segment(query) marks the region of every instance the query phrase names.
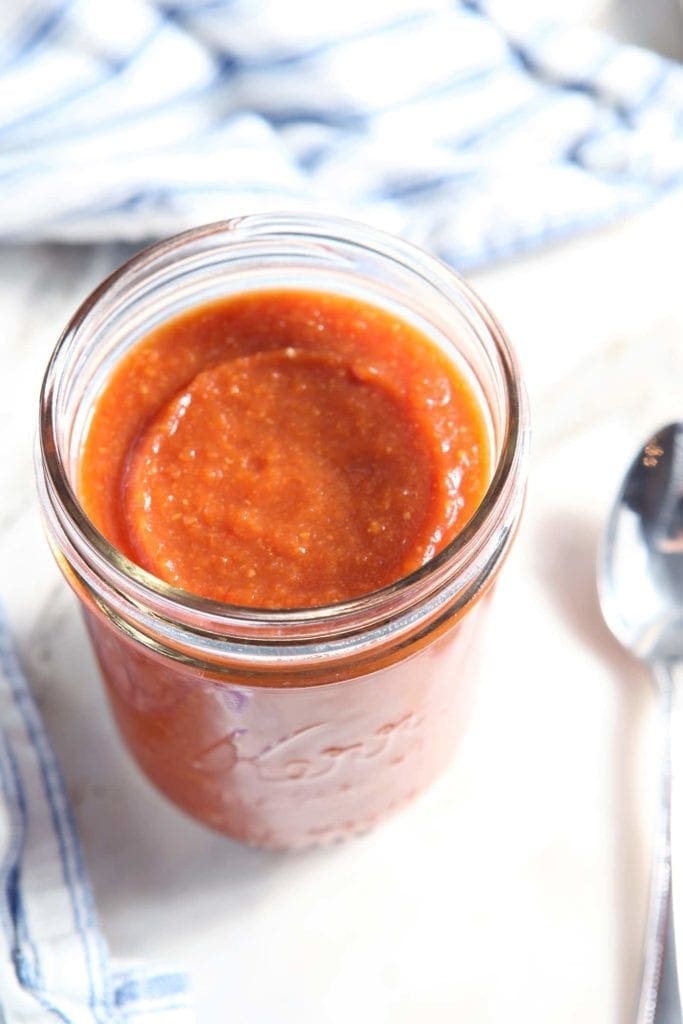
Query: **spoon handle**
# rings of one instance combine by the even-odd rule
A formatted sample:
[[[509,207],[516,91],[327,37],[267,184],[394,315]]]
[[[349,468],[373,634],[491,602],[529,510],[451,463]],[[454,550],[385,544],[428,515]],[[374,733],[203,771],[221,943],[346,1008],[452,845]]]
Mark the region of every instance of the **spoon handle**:
[[[672,885],[671,838],[671,791],[672,787],[671,754],[672,717],[675,685],[671,662],[660,660],[653,663],[652,668],[659,688],[661,713],[661,776],[647,928],[642,983],[637,1021],[641,1024],[681,1024],[682,1018],[676,959],[673,915],[671,903]]]

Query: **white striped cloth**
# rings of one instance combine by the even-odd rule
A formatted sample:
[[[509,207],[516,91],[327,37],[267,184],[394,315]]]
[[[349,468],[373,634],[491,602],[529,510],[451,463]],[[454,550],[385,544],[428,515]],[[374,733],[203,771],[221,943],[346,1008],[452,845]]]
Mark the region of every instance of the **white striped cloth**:
[[[448,0],[344,0],[340,3],[282,0],[13,0],[0,7],[0,238],[79,240],[144,240],[203,222],[255,211],[301,208],[348,214],[400,233],[459,267],[469,268],[622,215],[679,184],[683,173],[683,69],[645,51],[620,45],[594,32],[545,22],[521,23],[522,4]]]
[[[151,967],[125,969],[111,964],[98,924],[91,891],[61,775],[35,705],[13,649],[8,628],[0,610],[0,866],[0,1023],[5,1024],[146,1024],[189,1024],[193,1019],[188,992],[188,979],[183,973]]]

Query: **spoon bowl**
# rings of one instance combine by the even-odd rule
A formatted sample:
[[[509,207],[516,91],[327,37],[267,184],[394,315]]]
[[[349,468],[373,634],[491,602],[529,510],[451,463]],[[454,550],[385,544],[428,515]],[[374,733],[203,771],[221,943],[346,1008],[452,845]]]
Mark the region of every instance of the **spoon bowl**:
[[[598,585],[600,602],[606,622],[621,644],[643,660],[683,659],[683,422],[675,422],[663,428],[651,437],[637,454],[627,473],[607,524],[599,556]]]
[[[598,593],[604,617],[613,634],[626,649],[649,665],[659,688],[662,735],[661,778],[643,972],[637,1018],[638,1024],[681,1024],[682,1019],[675,950],[674,922],[671,907],[671,719],[675,696],[675,670],[683,660],[683,422],[668,424],[649,439],[638,452],[627,473],[606,526],[598,561]]]

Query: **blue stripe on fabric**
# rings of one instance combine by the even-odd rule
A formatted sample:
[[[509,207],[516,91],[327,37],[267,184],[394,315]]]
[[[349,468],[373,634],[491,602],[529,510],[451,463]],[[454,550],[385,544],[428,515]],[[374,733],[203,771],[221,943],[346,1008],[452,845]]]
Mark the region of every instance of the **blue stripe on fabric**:
[[[526,36],[524,42],[518,42],[505,33],[502,34],[513,62],[522,68],[526,74],[550,87],[587,94],[594,98],[601,99],[598,77],[620,51],[618,43],[605,40],[602,52],[599,58],[589,70],[576,77],[566,76],[555,76],[545,65],[543,55],[544,44],[560,33],[560,26],[554,22],[542,21],[534,32]],[[480,10],[486,21],[486,15]]]
[[[432,16],[432,12],[424,11],[401,17],[388,22],[321,42],[300,51],[267,54],[252,58],[241,58],[233,52],[222,48],[220,44],[213,44],[209,40],[206,44],[217,57],[232,72],[237,71],[247,73],[274,71],[321,57],[347,46],[370,39],[394,34],[426,21]],[[194,19],[197,13],[202,14],[201,5],[198,13],[193,7],[175,19],[181,24]]]
[[[126,124],[133,125],[165,110],[168,106],[168,100],[164,99],[153,106],[109,117],[106,121],[96,125],[91,124],[69,127],[69,141],[78,141],[81,136],[92,138],[96,133],[105,134]],[[219,69],[210,81],[189,89],[176,99],[182,105],[214,92],[219,85],[227,83]],[[14,177],[24,176],[41,170],[39,165],[28,165],[24,163],[16,171],[0,172],[0,180],[10,180]],[[188,138],[206,138],[210,133],[226,128],[226,119],[219,119],[213,126],[202,126],[201,130]],[[16,122],[9,125],[0,127],[0,136],[5,129],[9,132],[14,131]],[[107,83],[102,80],[92,84],[91,89],[96,90]],[[244,117],[243,111],[236,111],[235,116]],[[42,116],[45,111],[44,107],[40,112],[36,112],[35,116]],[[32,114],[27,118],[33,118]],[[46,169],[44,164],[42,169]]]
[[[467,135],[458,137],[449,143],[458,151],[465,151],[473,148],[493,134],[507,132],[522,122],[526,121],[530,115],[555,105],[555,98],[544,93],[532,98],[513,110],[487,121],[482,127]]]
[[[381,25],[372,27],[315,45],[303,51],[287,54],[273,55],[265,61],[260,60],[244,62],[240,66],[249,71],[267,70],[271,68],[287,67],[292,65],[310,60],[316,60],[321,57],[348,46],[374,38],[382,38],[396,34],[424,22],[431,17],[431,12],[419,12]]]
[[[117,1008],[143,1000],[156,1000],[166,999],[187,993],[188,989],[187,977],[181,971],[146,977],[130,977],[114,990],[114,1002]]]
[[[526,73],[530,74],[535,78],[539,77],[536,72],[540,70],[534,59],[532,50],[540,50],[540,44],[556,33],[559,26],[554,22],[547,20],[539,21],[533,32],[527,33],[524,43],[517,43],[488,13],[480,0],[454,0],[454,5],[465,9],[490,28],[493,28],[504,41],[515,64],[519,65]]]
[[[118,202],[105,206],[99,203],[89,206],[72,209],[60,216],[49,220],[50,225],[89,216],[92,212],[106,217],[120,213],[125,214],[150,202],[166,202],[180,196],[218,194],[228,199],[246,195],[265,195],[283,197],[300,200],[306,196],[306,190],[277,185],[258,184],[248,181],[228,185],[217,183],[213,186],[205,184],[198,185],[174,186],[164,190],[151,189],[147,191],[142,190]]]
[[[140,41],[139,45],[119,61],[112,61],[102,68],[104,72],[98,79],[76,87],[69,93],[60,96],[51,103],[43,105],[39,108],[22,115],[13,121],[6,122],[0,126],[0,135],[13,132],[34,121],[38,120],[86,95],[90,92],[95,93],[105,85],[121,75],[152,43],[158,37],[160,30],[165,26],[159,21],[146,37]]]
[[[9,944],[13,946],[15,929],[13,916],[11,912],[11,901],[9,875],[13,868],[18,862],[23,848],[26,829],[25,814],[18,797],[18,788],[10,762],[10,753],[4,738],[0,733],[0,784],[9,815],[10,836],[0,869],[0,876],[3,880],[7,897],[0,908],[4,930]],[[10,907],[10,914],[5,913]]]
[[[677,65],[669,65],[659,68],[648,85],[632,104],[624,105],[624,114],[629,120],[630,127],[634,127],[638,116],[646,110],[661,91],[663,86],[672,78],[680,76],[683,83],[683,70]]]
[[[122,1008],[119,1012],[122,1014],[125,1021],[132,1021],[140,1019],[145,1020],[156,1014],[162,1014],[166,1015],[176,1011],[186,1011],[190,1009],[190,1004],[183,1002],[169,1004],[163,1003],[156,1005],[146,1005],[142,1008],[137,1008],[133,1005]]]
[[[270,125],[276,128],[296,124],[311,123],[334,129],[358,129],[374,119],[448,94],[471,90],[499,74],[501,69],[495,66],[488,66],[472,71],[460,72],[450,80],[427,86],[422,90],[393,103],[378,107],[361,110],[335,110],[304,107],[281,110],[252,106],[249,112],[261,117]]]
[[[603,127],[590,130],[579,137],[566,149],[563,158],[565,162],[578,166],[582,170],[606,181],[612,180],[614,185],[618,186],[622,183],[639,182],[638,176],[633,174],[632,168],[619,168],[613,170],[592,166],[586,156],[585,149],[594,143],[598,143],[608,137],[613,138],[616,130],[614,126],[608,134]],[[655,182],[651,184],[654,189],[662,187],[662,183]]]
[[[37,949],[31,938],[20,887],[20,866],[27,835],[27,815],[26,798],[17,764],[8,741],[0,734],[0,781],[10,819],[11,839],[2,865],[1,876],[5,881],[6,899],[2,911],[9,910],[9,916],[3,912],[3,922],[12,950],[12,958],[21,982],[32,988],[43,988],[42,973]],[[21,950],[21,941],[31,951],[32,969]]]
[[[512,57],[523,69],[529,75],[549,88],[553,88],[561,92],[566,91],[585,95],[609,110],[624,123],[628,123],[629,107],[617,101],[611,100],[603,94],[600,77],[619,54],[621,47],[615,42],[605,40],[602,52],[591,68],[578,76],[556,76],[544,66],[542,46],[538,44],[558,34],[559,26],[551,23],[544,23],[535,34],[523,43],[517,43],[506,36],[506,41]]]
[[[319,110],[309,107],[290,107],[286,110],[276,110],[261,106],[251,106],[248,111],[262,118],[273,128],[285,127],[294,124],[319,124],[325,127],[340,129],[356,129],[367,121],[369,115],[365,112]]]
[[[38,951],[31,937],[20,882],[20,872],[19,865],[26,845],[27,833],[27,809],[24,788],[16,763],[8,745],[7,748],[7,764],[10,774],[14,796],[13,805],[18,812],[20,833],[14,853],[14,858],[7,872],[5,888],[10,917],[14,927],[14,939],[12,945],[12,960],[17,977],[22,984],[33,990],[44,988]],[[0,770],[3,775],[3,791],[8,795],[8,786],[4,784],[5,765],[0,765]],[[27,946],[31,954],[31,960],[23,951]]]
[[[32,992],[39,992],[45,989],[36,950],[29,936],[25,910],[20,885],[20,869],[16,862],[7,874],[7,882],[6,886],[7,902],[11,917],[15,924],[14,939],[11,955],[17,977],[22,986]],[[30,953],[30,957],[25,953],[26,948]]]
[[[446,81],[427,86],[423,89],[395,103],[378,108],[366,115],[373,118],[423,103],[428,100],[434,99],[454,93],[460,94],[472,91],[483,84],[496,77],[500,77],[505,69],[495,65],[489,65],[459,73]]]
[[[19,818],[19,828],[15,828],[2,870],[5,881],[6,900],[2,909],[9,908],[10,920],[3,913],[5,928],[10,930],[9,939],[12,950],[12,960],[18,980],[23,987],[36,998],[40,1005],[64,1024],[70,1024],[69,1019],[47,998],[37,947],[30,935],[27,916],[25,912],[20,881],[20,864],[26,837],[27,825],[26,801],[20,774],[9,743],[0,735],[0,783],[10,809],[10,819],[16,823],[16,813]],[[22,951],[21,943],[31,951],[32,963],[28,962]]]
[[[523,43],[519,43],[513,39],[506,33],[502,33],[512,60],[527,73],[535,79],[542,79],[548,81],[547,76],[541,63],[542,43],[547,43],[548,39],[557,33],[557,26],[548,22],[543,22],[538,26],[533,34],[527,37]]]
[[[15,68],[23,62],[28,56],[51,36],[55,30],[64,20],[70,9],[74,6],[75,0],[62,0],[61,5],[46,15],[36,26],[29,30],[29,33],[19,45],[13,54],[0,67],[0,72]]]
[[[261,195],[285,195],[294,198],[301,198],[308,194],[305,190],[282,184],[274,183],[255,183],[250,180],[243,180],[227,184],[220,182],[169,186],[167,196],[171,198],[176,195],[221,193],[227,196],[231,194],[241,194],[248,192]]]
[[[442,188],[457,181],[470,181],[477,176],[478,171],[474,170],[453,171],[410,181],[392,183],[388,182],[371,193],[363,196],[367,199],[375,199],[393,201],[415,197]]]
[[[298,168],[307,173],[313,172],[320,167],[326,156],[333,152],[335,147],[335,140],[331,140],[323,144],[318,144],[310,147],[306,152],[298,154],[296,162]]]
[[[599,77],[611,64],[618,52],[616,44],[607,48],[590,68],[580,76],[574,77],[564,76],[560,79],[549,79],[551,85],[558,85],[561,89],[590,96],[599,100],[603,99]],[[618,110],[618,104],[609,102],[610,109]]]
[[[180,18],[184,15],[193,15],[205,13],[214,10],[224,10],[234,5],[236,0],[193,0],[187,5],[180,4],[166,3],[162,0],[157,4],[164,16],[174,20]]]
[[[594,130],[585,133],[573,142],[565,151],[564,158],[566,162],[576,165],[585,171],[588,167],[584,160],[583,154],[584,148],[592,142],[601,137],[602,131]]]
[[[517,232],[512,238],[501,244],[486,242],[476,250],[471,250],[465,253],[460,249],[446,245],[436,248],[436,253],[440,258],[454,266],[470,271],[479,269],[490,263],[492,259],[505,259],[532,250],[539,245],[556,243],[571,237],[578,231],[607,226],[625,214],[640,207],[648,199],[647,195],[619,201],[609,208],[593,212],[587,216],[573,216],[563,220],[559,220],[539,231]],[[682,183],[680,178],[678,184]]]
[[[10,827],[10,840],[3,861],[1,876],[4,880],[5,899],[2,906],[3,925],[11,951],[12,960],[21,983],[31,988],[41,987],[42,983],[40,965],[36,949],[31,940],[25,915],[19,880],[19,866],[25,845],[27,824],[26,817],[26,804],[19,772],[8,744],[0,736],[0,783],[9,815]],[[31,963],[22,953],[22,940],[31,952]]]
[[[54,755],[50,748],[32,698],[27,690],[15,652],[11,646],[7,629],[5,625],[0,630],[0,664],[6,676],[12,697],[38,759],[40,772],[60,852],[64,880],[70,896],[76,929],[83,947],[90,991],[88,1003],[96,1020],[105,1021],[101,1013],[109,1003],[102,941],[95,927],[93,899],[86,879],[82,856],[64,787]]]
[[[619,47],[615,44],[608,47],[601,55],[600,59],[592,66],[590,70],[580,77],[573,78],[569,77],[548,80],[550,85],[554,86],[562,92],[566,91],[588,96],[616,118],[625,126],[629,128],[629,106],[618,101],[607,99],[604,95],[599,79],[618,54]]]
[[[249,110],[273,128],[285,127],[291,124],[313,123],[321,127],[345,129],[358,131],[372,120],[450,93],[469,91],[500,74],[501,69],[495,66],[488,66],[474,71],[460,72],[451,80],[427,87],[421,91],[392,104],[368,110],[351,113],[333,112],[311,108],[292,109],[285,111],[274,111],[264,107],[253,107]],[[313,147],[310,152],[299,156],[296,165],[306,170],[314,168],[339,142],[339,137],[335,136],[323,145]]]

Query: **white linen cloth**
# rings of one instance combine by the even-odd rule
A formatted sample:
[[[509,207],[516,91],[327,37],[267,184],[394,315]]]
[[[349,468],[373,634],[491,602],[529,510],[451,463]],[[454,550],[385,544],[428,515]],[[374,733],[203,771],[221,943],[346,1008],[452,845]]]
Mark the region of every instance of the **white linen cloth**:
[[[300,208],[344,212],[402,234],[463,269],[614,219],[680,183],[683,172],[683,69],[650,53],[618,44],[590,30],[544,22],[521,23],[518,4],[444,0],[349,0],[342,3],[315,3],[305,0],[13,0],[0,10],[0,237],[28,239],[143,240],[204,222],[256,211]]]

